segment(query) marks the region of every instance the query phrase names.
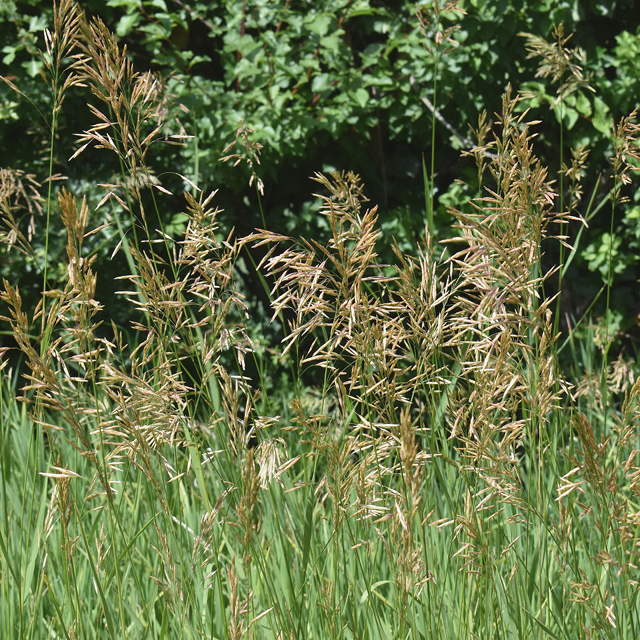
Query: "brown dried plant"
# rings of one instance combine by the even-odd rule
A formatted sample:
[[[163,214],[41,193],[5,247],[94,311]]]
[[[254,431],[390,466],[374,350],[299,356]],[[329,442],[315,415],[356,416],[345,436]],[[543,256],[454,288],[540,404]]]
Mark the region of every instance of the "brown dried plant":
[[[162,577],[150,576],[165,596],[165,600],[175,613],[176,609],[181,617],[184,611],[184,597],[181,578],[179,574],[179,569],[173,559],[171,550],[167,536],[160,528],[156,522],[154,523],[156,534],[160,542],[159,547],[153,547],[159,557],[163,573]]]
[[[230,239],[218,241],[217,209],[208,208],[212,197],[186,195],[188,226],[185,236],[164,259],[151,249],[144,251],[134,243],[127,247],[135,270],[128,278],[134,289],[125,293],[142,312],[146,323],[133,326],[143,336],[135,350],[128,349],[114,326],[113,342],[98,336],[99,323],[96,317],[103,308],[95,298],[96,276],[83,250],[83,240],[103,227],[88,230],[89,211],[85,200],[79,208],[75,199],[64,189],[59,192],[60,217],[67,231],[68,278],[62,290],[46,290],[47,308],[40,305],[31,319],[23,312],[20,293],[6,282],[2,298],[9,308],[12,332],[30,367],[24,392],[35,404],[34,419],[53,436],[68,424],[80,454],[91,461],[96,473],[86,486],[87,500],[104,494],[111,505],[126,461],[145,475],[167,517],[170,511],[161,474],[178,479],[165,449],[188,449],[185,429],[197,428],[190,414],[196,410],[186,399],[196,396],[193,385],[187,383],[181,361],[190,357],[200,369],[202,389],[224,368],[217,362],[221,354],[231,348],[241,367],[252,346],[243,325],[247,309],[233,282],[234,265],[241,247]],[[106,105],[108,116],[92,106],[99,123],[80,137],[84,145],[97,144],[117,153],[132,179],[122,183],[125,187],[124,199],[137,201],[144,220],[140,188],[151,181],[152,171],[146,163],[149,146],[160,137],[164,120],[166,95],[160,81],[151,74],[136,74],[125,50],[119,48],[115,38],[99,19],[87,24],[74,7],[66,1],[60,6],[72,16],[70,41],[77,47],[80,26],[84,36],[83,57],[77,56],[72,71],[90,84],[95,95]],[[31,209],[40,202],[25,191],[28,178],[4,171],[2,205],[10,222],[7,239],[32,255],[28,237],[21,234],[13,216],[21,195]],[[31,336],[33,322],[41,316],[46,333],[39,353]],[[119,185],[113,185],[97,209],[112,197],[129,212],[132,208],[116,192]],[[170,588],[172,571],[169,554],[163,552],[166,568],[163,584]],[[208,426],[219,424],[221,417],[212,412]],[[50,41],[57,47],[55,33]],[[255,523],[246,530],[248,538]],[[62,420],[52,417],[60,411]]]
[[[247,634],[248,626],[246,622],[246,618],[249,612],[249,606],[248,601],[241,601],[238,591],[238,579],[235,566],[235,557],[228,568],[227,566],[227,573],[230,590],[229,599],[230,608],[229,633],[230,640],[240,640]]]
[[[246,452],[242,474],[242,479],[240,503],[237,508],[237,516],[243,535],[241,540],[241,544],[243,551],[243,562],[245,569],[245,573],[248,574],[252,560],[252,555],[251,550],[254,544],[254,534],[259,527],[259,522],[256,516],[256,511],[258,500],[258,494],[260,486],[258,476],[255,469],[255,456],[253,448],[249,448]]]
[[[570,387],[561,374],[557,365],[551,307],[552,299],[544,294],[544,282],[554,273],[554,269],[543,272],[541,262],[543,242],[554,236],[549,225],[565,222],[570,214],[553,211],[555,193],[546,171],[533,152],[531,127],[536,123],[526,121],[526,113],[515,116],[517,101],[508,90],[503,99],[502,114],[496,118],[501,131],[494,135],[495,158],[488,168],[495,186],[486,188],[488,194],[472,202],[472,213],[450,210],[457,220],[460,236],[453,242],[462,242],[465,246],[450,258],[460,279],[456,283],[454,303],[456,310],[450,322],[460,374],[450,405],[451,438],[456,442],[464,472],[482,481],[467,497],[465,513],[458,515],[456,533],[461,545],[459,551],[469,570],[490,578],[500,559],[517,541],[511,541],[499,556],[492,551],[487,523],[509,506],[507,522],[528,522],[537,510],[524,493],[520,473],[519,451],[529,450],[541,466],[544,455],[544,436],[550,419],[559,409]]]
[[[301,366],[310,363],[327,370],[329,376],[323,399],[336,398],[338,410],[334,415],[307,416],[297,400],[291,404],[297,415],[293,424],[303,440],[314,444],[311,455],[321,455],[327,471],[318,485],[332,501],[334,530],[339,530],[347,514],[366,519],[392,511],[383,504],[387,489],[382,479],[404,474],[408,489],[408,518],[414,520],[420,501],[421,469],[430,456],[417,448],[423,433],[407,412],[410,405],[439,392],[446,367],[437,365],[437,355],[447,341],[446,302],[451,293],[448,281],[439,279],[428,235],[417,260],[396,250],[399,265],[394,270],[377,262],[375,246],[378,239],[375,208],[362,213],[362,184],[354,174],[334,174],[331,180],[318,174],[315,179],[329,191],[320,212],[328,218],[332,236],[326,247],[311,239],[281,250],[279,245],[291,242],[289,238],[262,231],[242,241],[271,245],[262,263],[275,283],[272,291],[274,315],[290,313],[292,317],[283,350],[302,345]],[[350,411],[355,411],[359,421],[340,438],[341,425],[348,424]],[[405,541],[407,559],[417,552],[412,538]],[[352,488],[360,497],[352,503]],[[399,454],[400,464],[392,460]]]
[[[577,210],[583,194],[582,179],[585,175],[586,163],[590,151],[583,146],[571,150],[572,156],[571,166],[569,168],[564,162],[561,171],[568,179],[569,183],[569,211],[578,216]],[[588,226],[585,220],[581,219],[583,225]]]
[[[163,86],[160,80],[149,72],[142,74],[135,72],[125,47],[120,49],[115,36],[98,17],[90,23],[83,21],[82,28],[84,39],[82,46],[85,57],[82,69],[84,80],[89,83],[93,93],[110,111],[110,118],[94,107],[89,107],[100,122],[79,137],[83,145],[75,155],[92,143],[120,154],[127,164],[135,183],[140,165],[144,163],[149,147],[161,131],[165,112],[161,98]],[[99,132],[111,129],[118,135],[115,140]],[[153,124],[154,128],[148,134],[144,129]]]
[[[109,189],[97,208],[112,198],[133,217],[133,201],[137,204],[140,219],[146,228],[146,214],[141,192],[143,188],[155,189],[162,193],[171,194],[161,184],[146,160],[151,145],[161,140],[167,144],[181,145],[187,137],[182,131],[178,134],[162,133],[166,125],[167,106],[170,99],[161,77],[149,71],[144,73],[136,72],[125,47],[120,48],[115,35],[105,25],[99,17],[89,23],[83,15],[81,23],[82,37],[80,45],[83,55],[78,73],[81,79],[90,86],[93,94],[105,106],[102,111],[92,104],[88,105],[98,122],[78,136],[80,146],[71,158],[79,156],[89,145],[109,150],[116,154],[125,169],[124,175],[114,183],[101,185]]]
[[[41,301],[31,321],[23,310],[20,292],[5,281],[4,290],[0,295],[9,308],[10,316],[2,319],[9,322],[18,346],[26,357],[30,372],[24,375],[28,383],[23,389],[25,394],[33,392],[34,407],[33,420],[51,433],[62,430],[62,426],[47,421],[42,414],[44,410],[59,412],[76,438],[74,445],[82,455],[91,461],[96,473],[95,479],[100,483],[108,498],[112,499],[112,490],[99,454],[100,438],[92,429],[95,419],[95,402],[86,387],[95,381],[102,352],[111,350],[112,346],[107,340],[97,337],[95,332],[100,323],[94,319],[102,307],[95,299],[96,276],[91,268],[91,260],[85,260],[81,255],[88,217],[88,207],[84,199],[79,210],[75,198],[64,189],[58,195],[61,216],[67,232],[68,278],[64,290],[50,290],[45,293],[53,302],[45,312]],[[31,336],[31,328],[38,319],[46,314],[43,323],[50,340],[44,340],[45,336],[39,338],[48,345],[42,353],[36,349]]]
[[[459,436],[461,424],[466,423],[466,447],[476,465],[485,454],[485,448],[491,440],[485,428],[502,435],[499,446],[502,456],[522,439],[525,424],[512,418],[522,403],[535,406],[538,419],[542,419],[559,401],[553,389],[557,376],[552,356],[545,356],[555,339],[550,324],[550,300],[542,296],[542,284],[553,272],[542,273],[540,268],[541,244],[546,237],[549,224],[564,219],[567,215],[552,213],[554,192],[547,178],[547,173],[533,154],[530,131],[524,115],[514,116],[515,99],[507,92],[499,122],[503,130],[495,142],[497,157],[490,169],[497,188],[472,203],[475,211],[468,213],[452,210],[461,233],[455,242],[463,242],[466,246],[451,258],[460,275],[459,292],[456,299],[457,313],[454,324],[463,374],[467,381],[467,392],[454,421],[452,435]]]
[[[204,364],[215,361],[219,354],[232,348],[240,366],[243,370],[246,355],[255,348],[244,327],[244,323],[248,320],[247,306],[234,283],[234,267],[243,244],[232,240],[232,236],[221,242],[217,241],[218,224],[216,219],[221,210],[208,208],[214,194],[197,200],[186,192],[188,223],[184,238],[180,243],[180,250],[176,264],[188,270],[188,276],[183,281],[186,294],[197,308],[196,315],[190,314],[192,320],[189,328],[193,330],[208,326],[207,343],[202,345],[202,359]]]
[[[32,259],[36,258],[30,245],[35,232],[35,213],[42,215],[43,198],[38,191],[41,186],[36,180],[34,174],[26,174],[22,171],[3,167],[0,171],[0,221],[4,227],[0,232],[0,242],[6,245],[8,249],[15,248]],[[26,232],[21,227],[20,220],[15,217],[26,209],[29,215]]]
[[[54,104],[52,129],[55,129],[55,118],[61,109],[66,91],[73,86],[83,86],[79,72],[84,63],[82,54],[72,52],[80,48],[81,12],[77,3],[72,0],[61,0],[58,4],[54,0],[53,7],[53,16],[54,20],[53,31],[45,28],[44,35],[46,51],[41,53],[43,64],[41,72],[45,80],[49,80],[54,98]],[[64,63],[68,60],[72,61],[65,68]],[[60,82],[64,68],[64,82]]]
[[[421,383],[437,386],[439,378],[430,355],[438,350],[444,340],[442,306],[449,293],[447,281],[439,283],[428,253],[421,253],[418,260],[398,254],[400,265],[395,275],[385,275],[386,266],[377,263],[375,246],[380,234],[375,228],[376,208],[361,213],[362,187],[358,177],[352,174],[334,174],[331,180],[317,173],[316,180],[330,191],[331,196],[320,196],[324,203],[320,213],[328,218],[332,236],[326,248],[316,241],[302,240],[299,245],[277,252],[278,243],[289,243],[291,239],[266,232],[255,234],[244,240],[260,245],[270,243],[271,247],[262,262],[268,275],[274,279],[274,317],[290,310],[293,316],[285,343],[285,353],[296,343],[309,342],[301,359],[301,365],[313,363],[330,371],[338,388],[344,388],[347,401],[354,402],[371,420],[392,423],[397,422],[401,405],[409,404],[415,387]],[[427,235],[427,252],[431,249]]]

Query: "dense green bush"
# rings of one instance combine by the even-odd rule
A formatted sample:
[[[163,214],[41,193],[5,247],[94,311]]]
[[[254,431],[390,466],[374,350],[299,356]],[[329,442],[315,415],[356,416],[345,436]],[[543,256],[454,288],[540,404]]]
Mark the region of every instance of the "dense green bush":
[[[317,202],[309,198],[309,177],[318,170],[350,169],[362,176],[368,197],[379,204],[385,237],[413,244],[429,216],[425,208],[424,156],[429,176],[432,151],[439,157],[435,183],[435,231],[447,235],[451,220],[445,206],[461,206],[476,190],[474,162],[459,152],[483,108],[491,115],[499,109],[499,99],[508,82],[530,92],[531,115],[539,119],[537,150],[554,175],[571,159],[571,150],[585,144],[590,153],[582,214],[594,192],[596,206],[609,190],[608,158],[612,155],[611,120],[629,112],[640,101],[637,54],[640,49],[638,6],[633,1],[466,1],[458,5],[467,12],[442,13],[439,24],[420,26],[414,3],[340,0],[310,2],[236,1],[220,3],[161,0],[111,0],[82,3],[88,16],[100,16],[126,46],[136,71],[156,71],[167,87],[165,133],[191,135],[183,149],[157,144],[149,151],[149,166],[171,192],[186,185],[180,174],[205,189],[219,188],[224,226],[246,233],[265,222],[274,230],[326,236],[328,230],[317,213]],[[0,85],[0,134],[5,142],[4,166],[23,169],[41,182],[48,176],[51,98],[39,76],[44,29],[53,25],[50,2],[6,0],[0,7],[0,40],[6,76],[17,84],[23,95]],[[620,328],[629,329],[639,309],[627,303],[637,281],[640,197],[632,195],[632,202],[617,213],[611,241],[609,207],[605,203],[579,238],[578,252],[568,271],[561,316],[580,317],[608,277],[607,258],[611,244],[615,283],[614,306],[620,311]],[[78,146],[73,135],[93,125],[85,104],[90,95],[84,88],[70,90],[58,118],[52,168],[86,193],[93,208],[105,194],[96,184],[115,181],[121,166],[103,151],[86,150],[80,160],[68,161]],[[575,36],[567,43],[593,92],[583,85],[557,102],[558,90],[566,78],[536,78],[540,57],[529,57],[523,32],[552,41],[552,25],[561,23]],[[265,188],[260,204],[254,187],[248,187],[249,168],[219,162],[241,119],[254,131],[253,139],[262,145],[259,174]],[[117,240],[107,231],[87,241],[108,274],[119,275],[126,270],[124,258],[118,255],[110,267],[106,262]],[[432,49],[435,31],[456,25],[455,46]],[[28,270],[28,265],[9,253],[3,263],[3,274]],[[183,216],[158,211],[168,230],[185,228]],[[433,113],[422,98],[435,104],[446,122],[461,135],[455,135],[436,119],[432,145]],[[58,256],[63,247],[53,236],[48,249]],[[574,240],[581,226],[573,222],[568,233]],[[43,225],[36,215],[35,236],[41,238]],[[550,258],[558,254],[558,244],[546,248]],[[108,277],[99,284],[109,297]],[[174,212],[180,208],[177,202],[165,209]]]

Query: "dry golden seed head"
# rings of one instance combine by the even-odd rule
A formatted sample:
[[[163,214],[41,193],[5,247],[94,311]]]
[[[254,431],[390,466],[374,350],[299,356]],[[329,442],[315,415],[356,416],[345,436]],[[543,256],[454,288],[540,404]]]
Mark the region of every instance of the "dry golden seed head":
[[[6,168],[0,170],[0,224],[0,242],[4,242],[9,249],[14,248],[28,256],[34,258],[36,254],[30,244],[35,232],[35,213],[42,215],[42,205],[45,199],[37,192],[41,185],[35,181],[34,175]],[[25,235],[14,215],[25,208],[31,213]]]
[[[40,51],[43,64],[40,71],[43,78],[50,83],[54,100],[54,115],[60,111],[66,90],[71,86],[82,85],[78,72],[82,64],[82,56],[73,53],[75,49],[80,49],[80,11],[77,4],[69,0],[63,0],[58,4],[54,3],[53,15],[54,19],[54,30],[45,29],[44,34],[46,53]],[[67,67],[63,68],[63,61],[71,58],[72,62]]]
[[[105,550],[104,545],[107,540],[108,534],[104,530],[104,523],[101,523],[100,535],[95,534],[96,558],[97,558],[96,565],[99,571],[103,563],[109,552],[111,545],[108,545]]]
[[[323,611],[329,622],[331,637],[337,637],[338,631],[338,617],[341,607],[342,597],[337,603],[334,594],[335,585],[334,581],[324,577],[319,586],[320,596],[320,600],[316,602]]]
[[[229,636],[231,640],[240,640],[247,633],[246,616],[249,611],[249,598],[242,602],[238,593],[238,580],[235,567],[235,555],[230,566],[227,566],[227,575],[230,589],[229,600],[230,613],[229,628]]]
[[[630,115],[622,118],[613,128],[614,157],[611,158],[613,173],[614,186],[611,192],[610,196],[614,204],[626,202],[629,198],[621,195],[621,188],[631,183],[629,173],[640,171],[640,144],[639,140],[640,132],[640,126],[635,122],[638,110],[636,107]]]
[[[616,360],[609,365],[607,372],[607,386],[612,392],[617,394],[622,393],[627,393],[627,391],[635,386],[635,362],[632,360],[626,360],[622,351]]]
[[[0,202],[10,210],[22,209],[25,205],[29,213],[37,213],[42,215],[44,199],[39,193],[39,189],[42,185],[36,181],[34,174],[26,174],[21,170],[16,170],[9,168],[0,168]]]
[[[274,478],[278,480],[283,468],[283,458],[287,458],[287,449],[285,441],[281,438],[272,438],[260,443],[256,450],[256,456],[259,467],[258,477],[261,489],[267,489],[270,483]]]
[[[256,520],[255,513],[260,485],[258,475],[255,469],[254,449],[249,447],[246,451],[242,474],[241,496],[239,504],[236,511],[239,524],[243,533],[243,538],[238,538],[242,545],[243,549],[243,563],[247,572],[252,561],[252,556],[251,551],[253,544],[253,538],[254,532],[259,528],[259,521]]]
[[[56,522],[55,514],[59,507],[58,492],[58,485],[57,481],[53,488],[45,517],[43,528],[43,537],[46,541],[51,534],[55,526]]]
[[[69,486],[71,478],[67,476],[56,478],[57,490],[57,501],[58,507],[65,530],[66,530],[69,524],[73,509],[74,500],[70,496]]]
[[[139,180],[138,164],[143,166],[142,174],[149,174],[144,162],[150,144],[159,138],[166,114],[168,96],[160,77],[149,72],[142,74],[134,73],[132,64],[126,54],[126,48],[120,50],[114,36],[100,20],[96,19],[89,26],[83,25],[84,41],[82,45],[84,56],[78,63],[79,78],[88,83],[97,97],[108,105],[113,116],[113,122],[95,109],[100,122],[78,137],[83,146],[72,157],[80,154],[90,143],[112,150],[120,156],[135,180]],[[134,200],[139,201],[139,189],[134,185],[131,190]],[[117,135],[103,134],[102,129],[116,128]]]
[[[251,170],[249,185],[252,187],[254,180],[261,195],[264,195],[264,184],[257,174],[253,163],[260,164],[259,156],[262,145],[252,140],[250,135],[256,132],[247,126],[244,120],[240,120],[235,141],[231,143],[222,151],[224,155],[235,146],[239,144],[244,148],[244,154],[240,153],[231,154],[220,158],[219,161],[226,162],[230,160],[235,160],[233,167],[238,165],[243,159]]]
[[[213,553],[217,553],[212,544],[215,540],[214,531],[216,524],[219,524],[218,517],[228,495],[237,489],[233,486],[228,488],[220,494],[212,510],[206,513],[201,517],[199,534],[194,538],[194,546],[192,554],[192,559],[194,567],[198,557],[206,552],[207,554],[201,564],[203,566],[209,561]]]
[[[441,4],[439,0],[435,0],[432,7],[420,6],[416,5],[416,15],[418,19],[420,29],[425,39],[424,45],[427,50],[437,59],[451,51],[458,44],[451,36],[460,28],[457,24],[444,29],[442,23],[442,17],[445,16],[451,17],[450,14],[454,14],[466,15],[466,11],[459,6],[459,0],[449,0]],[[458,15],[454,16],[458,19]],[[431,44],[432,39],[434,44]]]

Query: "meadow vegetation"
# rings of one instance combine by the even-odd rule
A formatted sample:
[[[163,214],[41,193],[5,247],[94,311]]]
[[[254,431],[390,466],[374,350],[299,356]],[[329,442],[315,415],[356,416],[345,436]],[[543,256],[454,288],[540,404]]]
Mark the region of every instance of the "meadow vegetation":
[[[183,186],[184,231],[163,227],[172,195],[149,163],[152,144],[189,145],[185,132],[168,133],[165,118],[168,93],[158,74],[137,71],[116,37],[98,17],[89,22],[71,0],[60,0],[42,58],[51,94],[51,168],[63,98],[72,87],[90,87],[93,124],[79,134],[76,158],[93,146],[115,155],[121,171],[117,179],[105,178],[101,201],[94,207],[71,184],[57,187],[52,168],[44,192],[33,176],[7,167],[0,175],[1,236],[7,251],[21,252],[38,278],[38,304],[29,309],[15,283],[5,278],[0,295],[13,347],[3,349],[0,370],[0,632],[1,638],[231,638],[396,638],[475,638],[636,639],[640,634],[639,579],[640,527],[640,384],[634,360],[620,345],[610,313],[614,219],[624,204],[640,159],[635,111],[612,124],[608,193],[582,194],[588,150],[576,148],[558,180],[536,156],[536,122],[521,105],[531,96],[508,85],[498,114],[480,113],[466,150],[478,166],[473,195],[449,212],[453,230],[439,243],[434,225],[435,144],[424,166],[426,223],[420,239],[409,251],[390,241],[393,260],[380,259],[382,236],[377,210],[365,197],[366,185],[352,172],[315,173],[318,211],[328,231],[326,242],[261,228],[242,236],[221,224],[216,192],[204,193],[190,177],[180,176]],[[606,207],[612,222],[601,318],[588,314],[559,326],[563,279],[577,252],[568,232]],[[559,24],[548,41],[530,34],[522,43],[541,62],[540,73],[559,80],[558,103],[589,86]],[[113,256],[124,256],[129,272],[118,280],[120,305],[130,305],[130,324],[120,326],[96,294],[98,273],[84,242],[110,227]],[[245,167],[258,194],[263,191],[259,145],[243,122],[222,160]],[[65,229],[64,278],[52,280],[50,259],[32,247],[31,210],[48,238],[56,216]],[[441,28],[440,12],[455,13],[456,5],[436,6],[416,16],[437,68],[454,31]],[[258,273],[275,330],[265,338],[245,281]]]

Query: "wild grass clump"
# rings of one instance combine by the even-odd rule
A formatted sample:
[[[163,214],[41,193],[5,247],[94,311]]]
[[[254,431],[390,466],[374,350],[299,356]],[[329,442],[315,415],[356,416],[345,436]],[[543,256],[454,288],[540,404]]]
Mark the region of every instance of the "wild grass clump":
[[[571,252],[565,223],[578,217],[583,151],[566,172],[571,182],[571,206],[558,210],[554,180],[534,154],[535,123],[517,111],[519,96],[508,89],[493,131],[482,114],[473,150],[486,191],[463,211],[451,211],[459,235],[445,247],[434,243],[428,226],[413,256],[395,249],[395,265],[378,261],[377,207],[368,208],[363,185],[355,174],[314,175],[331,236],[327,243],[259,230],[243,239],[221,230],[213,198],[185,179],[186,233],[176,238],[148,223],[168,202],[167,191],[148,165],[150,144],[173,140],[163,119],[166,94],[159,78],[137,72],[99,19],[87,24],[75,4],[62,0],[50,43],[65,42],[68,82],[87,85],[104,108],[90,107],[98,122],[78,137],[82,145],[98,145],[115,154],[122,169],[95,211],[65,188],[47,198],[48,226],[58,214],[67,237],[65,286],[49,288],[45,263],[43,296],[36,309],[24,309],[19,289],[5,280],[1,294],[16,349],[3,354],[0,400],[0,567],[0,633],[3,638],[489,638],[494,637],[637,638],[640,631],[637,554],[640,545],[639,382],[632,360],[608,357],[612,339],[607,324],[597,341],[569,335],[574,367],[562,371],[552,286],[564,265],[545,266],[545,246],[558,240]],[[273,313],[285,332],[280,355],[292,364],[288,397],[270,394],[261,361],[238,264],[257,255]],[[138,309],[134,327],[116,327],[96,295],[97,277],[82,242],[108,224],[116,228],[131,271],[122,281],[122,300]],[[21,224],[21,212],[43,209],[34,176],[3,172],[1,201],[5,244],[38,259]],[[613,202],[619,202],[638,153],[635,113],[616,129]],[[245,126],[238,139],[254,162],[259,151]]]

